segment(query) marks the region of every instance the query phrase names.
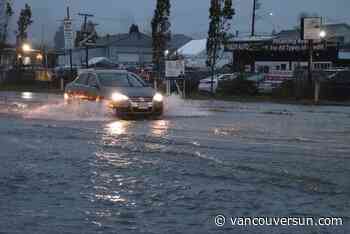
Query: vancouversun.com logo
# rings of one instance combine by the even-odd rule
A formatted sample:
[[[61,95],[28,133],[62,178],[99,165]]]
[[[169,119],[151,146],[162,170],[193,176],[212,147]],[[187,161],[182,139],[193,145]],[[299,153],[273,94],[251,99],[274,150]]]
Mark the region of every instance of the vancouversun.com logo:
[[[325,217],[321,218],[303,217],[231,217],[229,218],[224,215],[220,214],[220,215],[215,216],[214,220],[216,227],[223,227],[227,225],[236,226],[326,226],[324,227],[331,226],[343,226],[343,219],[339,217]]]

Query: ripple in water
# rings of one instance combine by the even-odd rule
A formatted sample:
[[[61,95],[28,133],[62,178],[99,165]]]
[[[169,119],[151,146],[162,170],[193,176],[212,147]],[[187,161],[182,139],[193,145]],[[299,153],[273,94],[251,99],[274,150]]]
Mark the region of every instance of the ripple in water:
[[[53,120],[64,121],[104,121],[109,120],[113,117],[112,113],[104,103],[84,102],[67,105],[63,102],[56,103],[46,104],[42,106],[35,108],[31,110],[26,110],[23,114],[24,118],[37,119]]]
[[[178,96],[173,95],[171,96],[166,98],[165,101],[165,109],[164,116],[169,117],[195,117],[208,116],[209,112],[202,110],[201,110],[199,106],[194,104],[194,103],[187,100],[182,99]]]
[[[10,102],[4,103],[1,113],[10,114],[10,113],[20,115],[28,119],[38,119],[64,121],[108,121],[116,118],[105,103],[87,102],[83,102],[66,105],[63,100],[50,100],[52,101],[34,103],[20,102]],[[178,96],[165,97],[164,117],[197,117],[208,116],[209,112],[200,107],[198,103],[191,101],[182,99]]]

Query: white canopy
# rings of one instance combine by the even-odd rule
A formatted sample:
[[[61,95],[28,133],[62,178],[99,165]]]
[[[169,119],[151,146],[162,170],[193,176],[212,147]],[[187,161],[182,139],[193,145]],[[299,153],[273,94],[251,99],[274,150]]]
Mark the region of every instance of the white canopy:
[[[207,39],[202,39],[198,40],[192,40],[179,49],[178,48],[178,53],[185,56],[194,56],[199,54],[206,50]]]

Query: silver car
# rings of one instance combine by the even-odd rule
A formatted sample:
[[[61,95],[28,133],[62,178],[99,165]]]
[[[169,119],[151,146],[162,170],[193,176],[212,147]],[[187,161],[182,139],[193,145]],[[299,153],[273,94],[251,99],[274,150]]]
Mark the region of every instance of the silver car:
[[[135,74],[124,70],[88,70],[83,72],[71,83],[66,86],[64,97],[67,103],[71,103],[72,101],[77,99],[81,100],[98,101],[107,101],[108,106],[113,109],[118,116],[133,114],[137,115],[138,114],[160,116],[163,112],[163,96],[150,87],[139,77]]]

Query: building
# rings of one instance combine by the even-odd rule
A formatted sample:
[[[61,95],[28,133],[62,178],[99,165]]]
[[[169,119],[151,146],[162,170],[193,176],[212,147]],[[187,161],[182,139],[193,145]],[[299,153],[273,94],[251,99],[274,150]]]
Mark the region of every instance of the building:
[[[117,34],[113,35],[108,35],[98,38],[95,45],[89,48],[89,59],[96,57],[105,57],[115,63],[120,64],[133,66],[140,65],[147,65],[152,63],[152,57],[153,53],[152,44],[152,38],[148,35],[140,32],[137,25],[132,25],[130,28],[128,33]],[[77,48],[73,50],[73,64],[78,65],[86,64],[86,48]],[[181,34],[174,34],[169,45],[169,49],[176,49],[191,39]],[[70,63],[67,54],[59,56],[59,65],[66,65]]]
[[[256,37],[236,38],[227,45],[226,50],[233,52],[233,67],[238,71],[246,70],[247,71],[263,73],[280,72],[286,72],[293,73],[296,67],[308,67],[309,55],[308,42],[300,40],[301,34],[299,29],[292,30],[284,30],[274,36],[262,37]],[[314,69],[327,69],[348,64],[350,42],[350,25],[343,23],[341,24],[327,24],[322,26],[327,36],[322,40],[314,41],[314,52],[313,56],[314,60],[312,65]]]

